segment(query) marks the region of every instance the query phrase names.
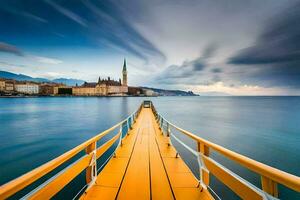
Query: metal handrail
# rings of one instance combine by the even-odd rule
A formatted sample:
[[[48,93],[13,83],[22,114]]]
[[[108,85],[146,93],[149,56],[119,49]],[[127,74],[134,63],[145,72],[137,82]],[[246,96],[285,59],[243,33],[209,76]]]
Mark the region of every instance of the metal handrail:
[[[123,123],[130,121],[131,124],[126,123],[127,129],[127,134],[131,126],[135,121],[141,110],[142,104],[138,107],[138,110],[133,113],[123,120],[110,128],[100,133],[95,136],[72,149],[68,151],[60,156],[46,163],[15,179],[1,186],[0,187],[0,199],[5,199],[15,194],[47,174],[63,164],[64,163],[72,158],[80,152],[85,149],[87,154],[72,164],[75,164],[82,158],[89,159],[91,163],[93,155],[97,158],[94,162],[104,153],[103,148],[106,152],[106,150],[113,145],[115,141],[110,140],[105,143],[98,148],[96,148],[96,142],[119,127],[121,131]],[[120,136],[120,140],[122,140],[122,133],[123,132],[119,132]],[[94,149],[90,148],[94,145]],[[64,170],[59,173],[65,172]],[[89,168],[89,165],[85,166]]]
[[[161,115],[157,111],[152,103],[152,110],[154,114],[158,121],[158,123],[163,130],[163,127],[168,127],[167,134],[168,136],[172,135],[170,128],[171,127],[183,134],[187,136],[197,142],[198,146],[198,151],[201,157],[205,162],[208,159],[213,160],[209,156],[209,150],[210,148],[214,150],[222,155],[256,173],[261,175],[262,181],[262,188],[264,192],[277,198],[278,194],[277,187],[277,182],[285,186],[298,192],[300,192],[300,177],[296,176],[275,168],[262,163],[252,159],[230,150],[219,145],[204,139],[198,136],[175,125],[167,120]],[[165,124],[161,124],[162,121]]]

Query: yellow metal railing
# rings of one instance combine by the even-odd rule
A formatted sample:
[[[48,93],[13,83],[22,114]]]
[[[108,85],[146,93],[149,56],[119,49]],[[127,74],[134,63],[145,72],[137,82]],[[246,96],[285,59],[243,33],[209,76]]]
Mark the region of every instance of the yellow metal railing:
[[[210,142],[171,123],[165,119],[156,111],[155,107],[151,104],[152,110],[162,131],[165,132],[166,136],[175,139],[198,157],[198,161],[200,174],[200,184],[204,187],[209,188],[209,173],[213,174],[217,178],[226,185],[242,199],[249,199],[249,200],[278,198],[278,191],[277,184],[281,184],[300,193],[300,177],[290,174],[252,159],[225,148],[214,143]],[[260,175],[261,177],[261,189],[251,184],[220,164],[209,156],[211,150],[213,150],[244,167]],[[194,150],[186,145],[173,134],[172,133],[171,128],[178,131],[192,139],[197,143],[197,150]]]
[[[85,150],[85,155],[49,179],[37,188],[26,195],[26,199],[49,199],[57,193],[84,170],[86,170],[86,182],[88,187],[94,183],[97,176],[97,159],[101,157],[113,144],[119,140],[119,145],[123,136],[128,133],[139,114],[141,110],[141,105],[138,110],[127,118],[110,128],[72,149],[58,157],[31,171],[1,186],[0,187],[0,199],[5,199],[10,197],[23,189],[41,178],[45,175],[54,170],[72,158],[80,152]],[[118,133],[99,147],[97,149],[97,142],[106,135],[117,129],[118,127],[119,129]]]

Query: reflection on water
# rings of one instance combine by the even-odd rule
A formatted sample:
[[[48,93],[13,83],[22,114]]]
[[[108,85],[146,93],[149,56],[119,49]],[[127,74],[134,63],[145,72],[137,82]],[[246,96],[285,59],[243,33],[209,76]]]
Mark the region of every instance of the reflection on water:
[[[159,112],[172,122],[204,138],[270,165],[300,176],[300,97],[158,97],[152,99]],[[0,185],[63,153],[80,143],[120,121],[135,110],[143,99],[135,97],[129,98],[81,98],[22,98],[0,99]],[[255,184],[259,185],[259,178],[246,170],[239,167],[214,152],[212,156],[237,173]],[[280,189],[282,199],[293,199],[300,198],[287,190]],[[224,199],[228,199],[229,192],[214,180],[216,190],[225,194]],[[196,165],[191,156],[187,154],[186,159],[193,169],[197,169]]]

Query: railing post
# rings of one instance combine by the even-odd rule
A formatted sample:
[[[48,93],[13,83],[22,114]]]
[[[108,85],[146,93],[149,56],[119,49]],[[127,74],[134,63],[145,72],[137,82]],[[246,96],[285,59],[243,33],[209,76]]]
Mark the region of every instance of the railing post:
[[[129,132],[129,129],[131,129],[129,121],[129,117],[126,122],[127,122],[127,131],[126,136]]]
[[[95,183],[97,176],[97,165],[96,150],[97,150],[96,146],[96,142],[94,142],[92,143],[86,147],[86,154],[92,154],[92,157],[89,165],[86,170],[86,181],[89,186],[89,187]]]
[[[205,144],[198,142],[198,147],[199,149],[197,150],[201,152],[202,153],[204,154],[202,155],[209,156],[209,146],[208,148]],[[200,149],[199,147],[200,146]]]
[[[210,180],[209,176],[209,172],[207,168],[204,165],[203,160],[201,164],[199,171],[200,169],[200,177],[201,183],[202,183],[207,186],[209,185]],[[205,156],[209,156],[209,146],[208,148],[205,144],[201,143],[198,140],[197,145],[197,149],[199,153],[200,151],[200,158],[198,158],[202,160],[202,155]]]
[[[162,117],[160,115],[159,122],[159,128],[161,131],[162,121]]]
[[[171,136],[170,135],[170,126],[168,122],[167,123],[167,137]]]
[[[130,130],[132,130],[133,120],[134,122],[133,116],[128,117],[130,118]]]
[[[120,134],[120,140],[119,145],[122,146],[122,140],[123,132],[122,134],[123,128],[123,122],[120,126],[120,130],[119,128]]]
[[[277,183],[270,179],[270,178],[263,176],[261,176],[261,178],[262,190],[271,195],[277,198],[278,198],[278,190]]]

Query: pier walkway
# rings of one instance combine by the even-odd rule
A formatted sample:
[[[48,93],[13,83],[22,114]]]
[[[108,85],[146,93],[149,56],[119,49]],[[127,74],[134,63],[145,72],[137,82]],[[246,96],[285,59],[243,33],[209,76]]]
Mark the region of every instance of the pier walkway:
[[[116,152],[116,156],[112,158],[103,170],[98,176],[95,185],[85,192],[81,199],[140,199],[162,199],[166,200],[171,199],[199,199],[208,200],[212,198],[209,192],[205,189],[201,189],[197,180],[189,169],[180,157],[176,157],[176,151],[174,147],[170,146],[169,139],[163,135],[158,125],[150,108],[143,108],[137,121],[133,128],[123,140],[121,145]]]

